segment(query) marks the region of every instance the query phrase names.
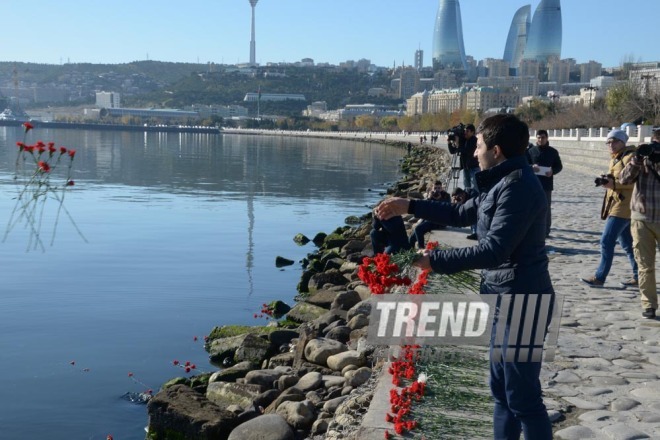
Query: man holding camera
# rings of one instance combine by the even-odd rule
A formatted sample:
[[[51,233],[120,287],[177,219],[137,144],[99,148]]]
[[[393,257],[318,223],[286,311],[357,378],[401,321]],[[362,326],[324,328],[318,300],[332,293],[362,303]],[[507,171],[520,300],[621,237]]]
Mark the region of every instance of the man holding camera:
[[[651,145],[641,145],[631,160],[620,173],[619,178],[622,183],[633,183],[634,187],[630,203],[631,209],[631,228],[635,258],[639,267],[639,287],[643,311],[642,316],[647,319],[655,319],[658,302],[656,287],[655,265],[656,247],[660,245],[660,128],[653,131],[652,141]]]
[[[632,238],[630,228],[630,219],[631,215],[630,202],[632,196],[633,184],[622,182],[619,178],[620,173],[628,164],[634,156],[635,149],[625,146],[629,136],[621,129],[614,129],[608,134],[606,144],[608,145],[611,157],[608,174],[596,179],[595,183],[606,190],[601,211],[601,218],[606,221],[600,240],[601,252],[601,260],[594,276],[589,278],[581,278],[581,281],[590,286],[599,288],[603,286],[611,268],[614,256],[614,248],[617,241],[625,251],[631,264],[633,272],[633,277],[620,283],[623,287],[638,286],[638,270],[633,251]]]
[[[553,176],[561,172],[563,166],[558,151],[549,145],[547,130],[538,130],[536,136],[537,142],[535,146],[530,147],[527,151],[528,159],[543,188],[546,195],[547,201],[546,237],[549,237],[551,225],[551,197],[553,189]]]
[[[528,163],[525,153],[529,138],[528,126],[514,115],[499,114],[485,119],[479,127],[475,154],[481,171],[475,175],[481,193],[460,205],[396,198],[387,199],[375,209],[374,216],[384,220],[407,213],[439,223],[460,227],[477,222],[478,243],[471,247],[424,251],[416,264],[421,268],[449,274],[471,269],[482,269],[480,294],[524,296],[530,294],[548,295],[554,301],[554,293],[548,269],[548,259],[545,248],[546,210],[543,189]],[[522,431],[526,440],[551,440],[552,430],[543,401],[540,380],[541,362],[512,361],[497,355],[494,348],[498,342],[491,340],[490,387],[495,401],[494,416],[494,439],[519,439]],[[493,325],[497,325],[498,320],[506,320],[507,331],[514,331],[515,325],[504,315],[495,317]],[[521,308],[522,316],[535,315],[535,308],[526,303]],[[519,349],[513,344],[508,344],[502,351]]]

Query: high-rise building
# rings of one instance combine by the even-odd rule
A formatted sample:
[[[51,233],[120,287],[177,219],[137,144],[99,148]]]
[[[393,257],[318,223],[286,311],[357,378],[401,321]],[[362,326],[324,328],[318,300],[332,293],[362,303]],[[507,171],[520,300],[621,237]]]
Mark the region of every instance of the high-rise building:
[[[250,65],[256,65],[256,53],[255,30],[255,10],[258,0],[249,0],[251,7],[251,30],[250,53]]]
[[[434,67],[439,66],[450,68],[467,69],[462,28],[462,23],[459,0],[440,0],[438,11],[436,17],[433,42],[433,61]]]
[[[504,60],[489,58],[484,59],[488,72],[488,77],[508,77],[509,73],[510,65],[508,61]]]
[[[561,55],[562,33],[562,21],[560,0],[541,0],[540,5],[536,8],[528,35],[526,47],[524,54],[524,59],[536,60],[545,64],[552,58],[560,59]]]
[[[580,75],[580,81],[585,82],[589,81],[594,78],[601,76],[602,72],[602,64],[592,60],[587,63],[583,63],[579,65]]]
[[[517,10],[512,20],[507,39],[503,59],[509,62],[510,67],[517,69],[524,55],[527,43],[528,35],[531,25],[531,5],[526,5]]]
[[[419,49],[415,51],[415,56],[414,61],[415,59],[414,65],[417,70],[419,70],[423,68],[423,50]]]

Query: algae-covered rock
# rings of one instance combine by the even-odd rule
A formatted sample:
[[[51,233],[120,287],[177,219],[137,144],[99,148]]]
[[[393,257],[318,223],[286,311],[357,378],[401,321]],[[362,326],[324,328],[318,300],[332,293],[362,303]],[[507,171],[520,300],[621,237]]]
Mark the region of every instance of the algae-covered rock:
[[[230,432],[237,426],[236,415],[212,403],[203,395],[184,385],[174,385],[158,393],[149,401],[147,408],[149,417],[148,438],[161,440],[174,439],[211,439],[226,440]]]
[[[294,236],[293,241],[297,244],[301,246],[302,246],[310,242],[310,239],[303,234],[301,233],[299,233]]]
[[[357,224],[361,223],[360,217],[352,215],[345,218],[344,222],[347,224],[351,225],[352,224]]]
[[[321,247],[323,245],[324,241],[327,236],[327,234],[322,232],[320,232],[316,234],[312,240],[312,241],[317,247]]]
[[[313,321],[327,312],[327,310],[321,307],[302,302],[297,304],[291,309],[287,315],[287,318],[293,321],[301,323],[306,322]]]

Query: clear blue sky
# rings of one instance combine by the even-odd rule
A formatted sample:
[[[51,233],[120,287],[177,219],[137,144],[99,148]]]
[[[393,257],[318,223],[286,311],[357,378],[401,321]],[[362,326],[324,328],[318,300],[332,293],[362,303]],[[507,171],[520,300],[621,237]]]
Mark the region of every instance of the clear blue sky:
[[[64,62],[121,63],[147,59],[160,61],[233,63],[249,61],[250,21],[251,9],[248,0],[192,0],[188,1],[136,0],[89,1],[77,0],[33,0],[29,2],[11,0],[0,3],[3,37],[0,46],[0,61],[18,61],[57,64]],[[293,62],[309,56],[317,62],[339,63],[344,60],[366,58],[380,66],[412,64],[415,49],[424,49],[424,65],[431,65],[432,35],[439,0],[259,0],[256,10],[256,32],[257,62]],[[660,0],[562,0],[563,31],[562,58],[574,57],[578,62],[599,61],[606,67],[618,66],[624,60],[660,61],[660,50],[657,20],[660,15]],[[488,57],[501,58],[510,23],[515,10],[527,3],[523,0],[460,0],[466,53],[479,60]],[[533,12],[540,0],[532,0]]]

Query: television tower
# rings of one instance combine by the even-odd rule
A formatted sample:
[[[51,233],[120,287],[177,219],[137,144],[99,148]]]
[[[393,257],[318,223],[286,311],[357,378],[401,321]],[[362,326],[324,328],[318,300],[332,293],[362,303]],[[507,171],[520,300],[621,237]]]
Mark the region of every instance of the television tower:
[[[256,54],[255,31],[255,8],[259,0],[249,0],[252,10],[251,30],[250,53],[250,65],[256,65]]]

